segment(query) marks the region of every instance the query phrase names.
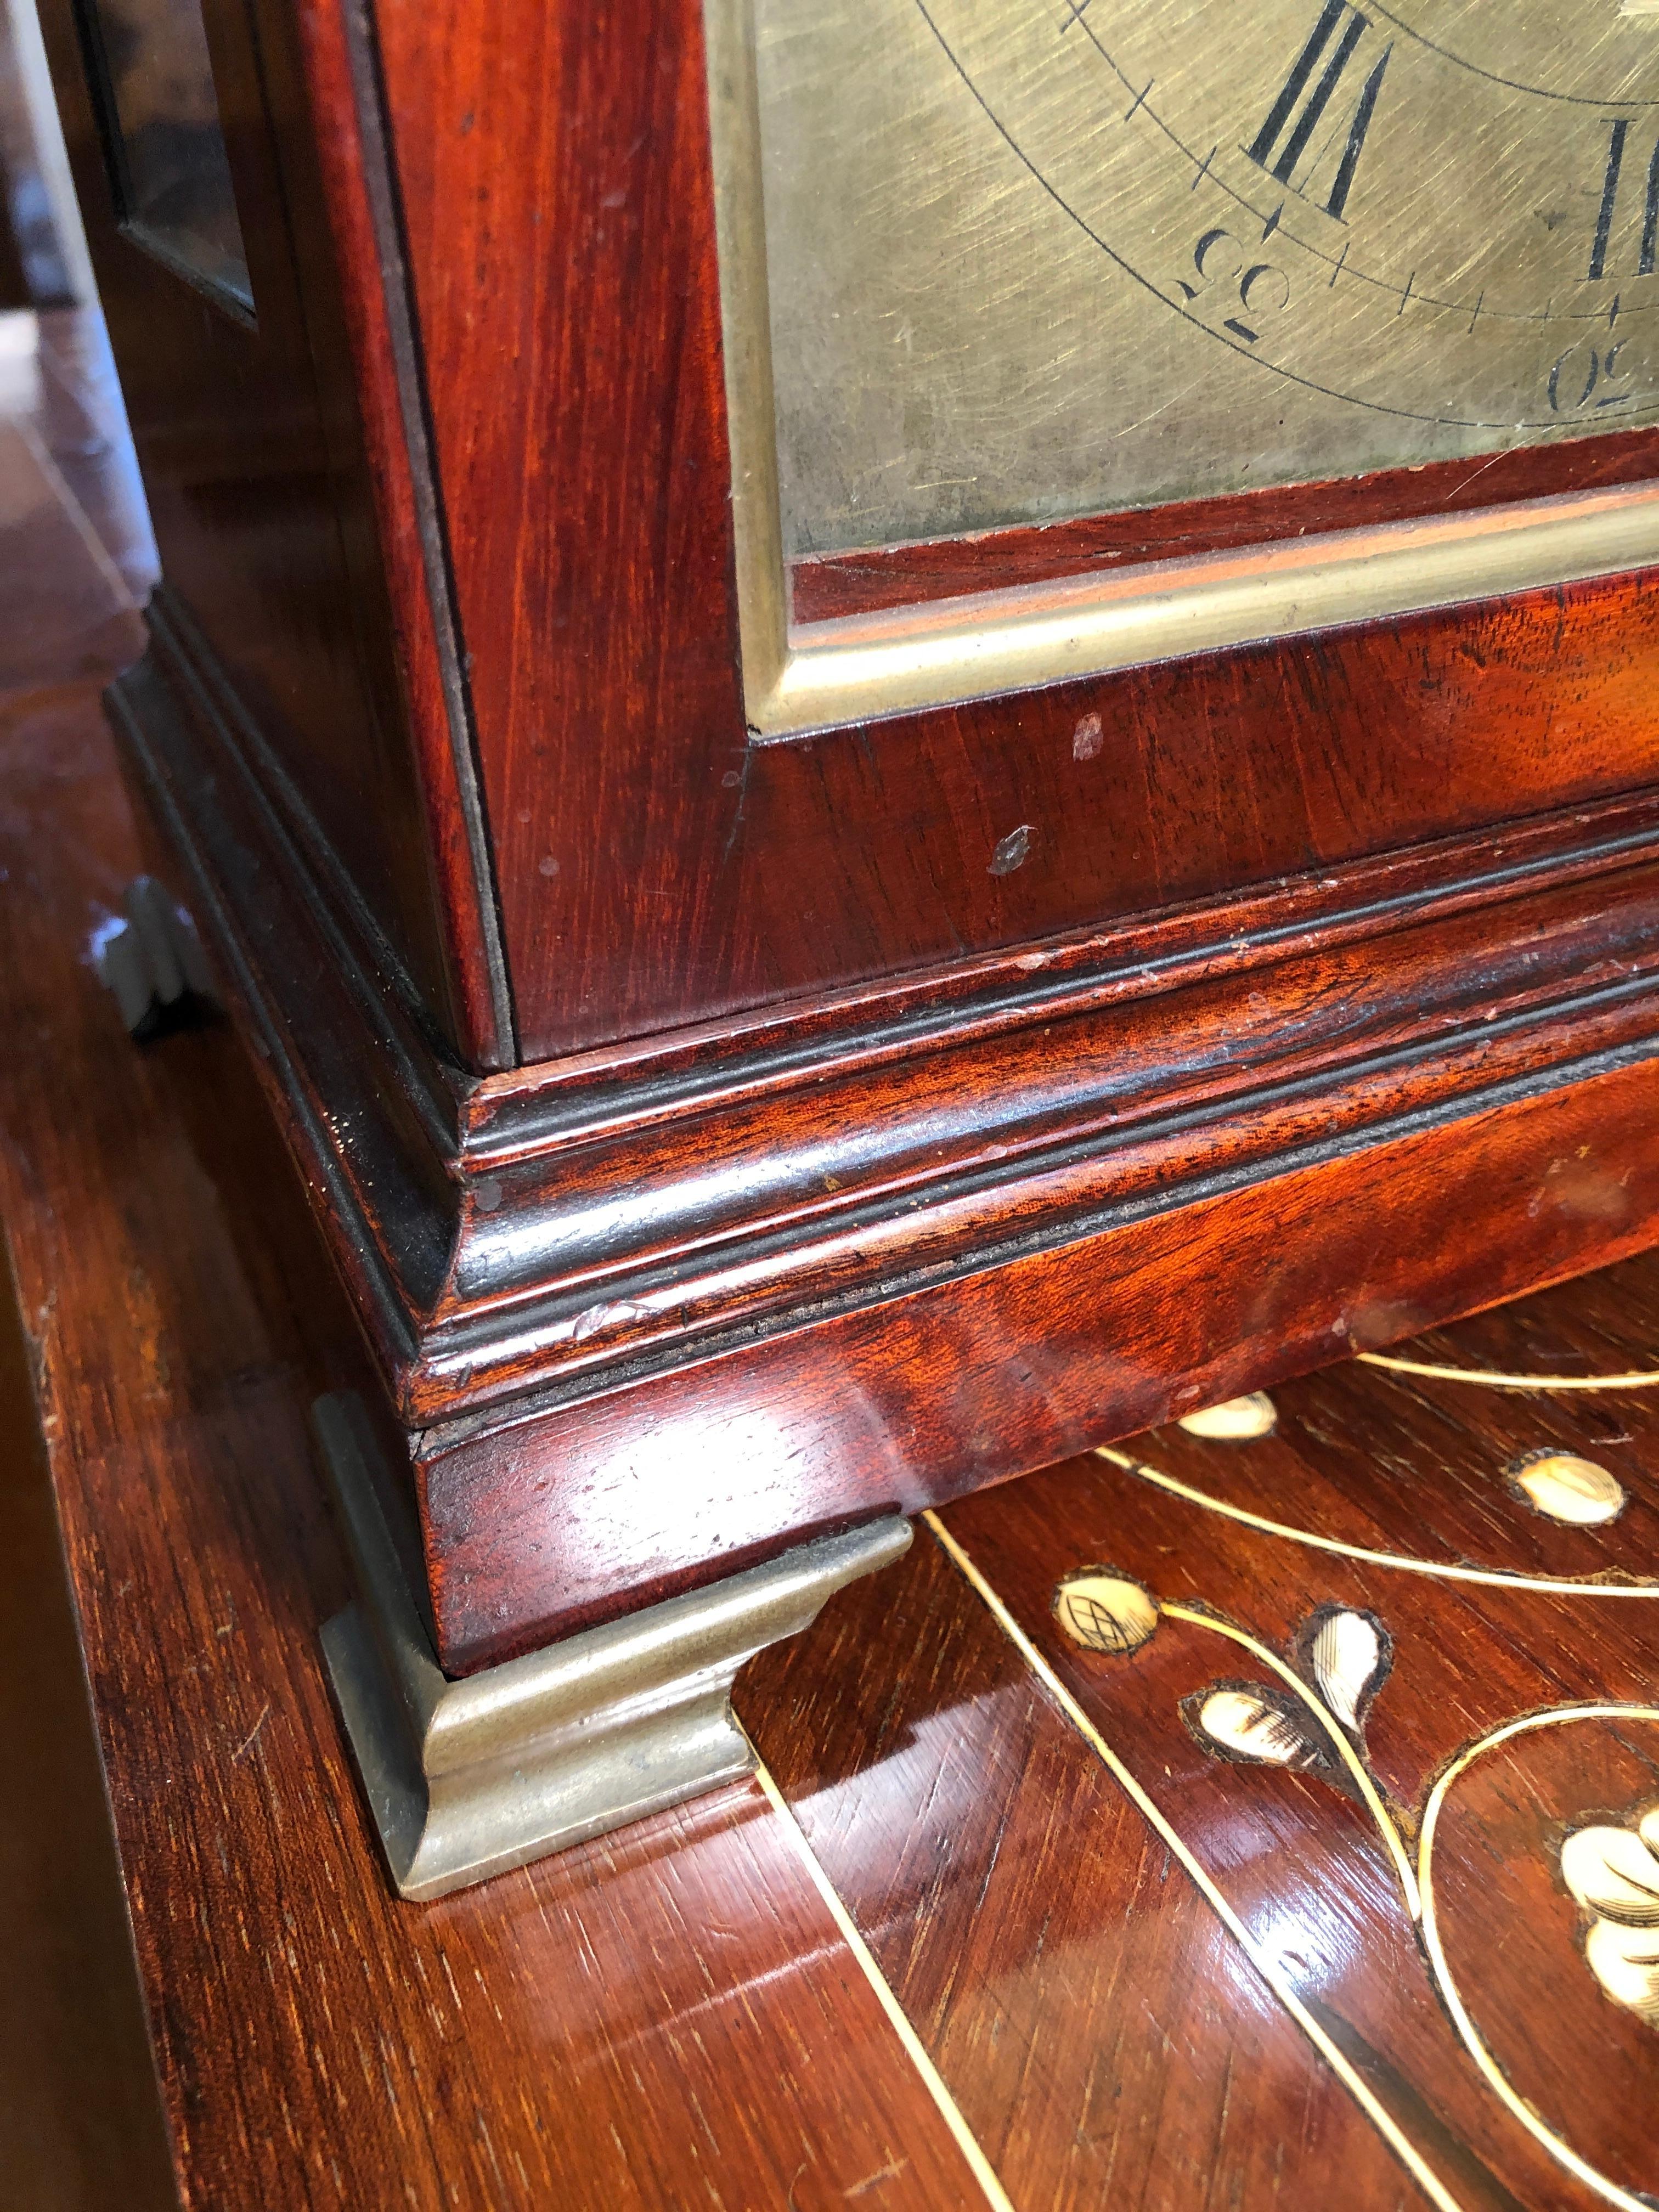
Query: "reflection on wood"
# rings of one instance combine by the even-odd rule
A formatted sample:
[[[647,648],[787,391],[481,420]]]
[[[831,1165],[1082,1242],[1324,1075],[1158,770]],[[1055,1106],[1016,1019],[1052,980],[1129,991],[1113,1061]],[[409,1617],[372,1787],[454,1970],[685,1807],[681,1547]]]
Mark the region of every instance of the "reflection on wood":
[[[52,1778],[43,1808],[5,1798],[0,1942],[14,1971],[0,1990],[0,2052],[27,2055],[0,2094],[0,2202],[21,2212],[134,2212],[169,2201],[232,2212],[542,2212],[548,2207],[867,2208],[915,2212],[983,2203],[974,2172],[774,1810],[748,1783],[443,1905],[416,1911],[389,1895],[327,1690],[316,1632],[349,1586],[306,1431],[308,1404],[324,1389],[368,1389],[363,1352],[240,1050],[212,1021],[136,1050],[94,969],[89,943],[142,864],[98,703],[111,604],[83,533],[48,507],[27,540],[64,611],[81,608],[88,679],[43,684],[27,635],[0,673],[0,879],[9,886],[0,982],[0,1214],[22,1329],[13,1361],[0,1310],[0,1404],[8,1450],[5,1576],[58,1574],[51,1476],[119,1856],[118,1888],[96,1771],[62,1772],[68,1749],[27,1742],[7,1783]],[[0,1735],[15,1747],[20,1719],[73,1729],[84,1692],[70,1652],[37,1693],[33,1649],[0,1695]],[[50,1613],[52,1594],[0,1583],[8,1632]],[[138,2021],[119,2016],[132,1939],[167,2129]]]
[[[996,1985],[1034,1982],[1054,2019],[1079,1970],[1122,1975],[1138,1933],[1099,1908],[1054,1956],[1053,1868],[1094,1893],[1107,1827],[1053,1782],[1030,1847],[1006,1804],[988,1856],[972,1826],[935,1819],[960,1756],[944,1726],[917,1731],[915,1688],[837,1711],[818,1684],[847,1685],[849,1646],[862,1635],[932,1674],[952,1641],[994,1637],[1038,1677],[1074,1729],[1072,1757],[1115,1779],[1169,1847],[1154,1911],[1176,1941],[1171,1887],[1183,1865],[1328,2069],[1327,2096],[1346,2098],[1436,2203],[1462,2207],[1607,2203],[1635,2212],[1659,2186],[1649,2113],[1659,2086],[1659,2044],[1648,2024],[1659,1971],[1659,1922],[1642,1925],[1659,1767],[1659,1609],[1651,1531],[1659,1501],[1659,1403],[1644,1393],[1509,1392],[1352,1364],[1279,1389],[1273,1430],[1243,1442],[1170,1428],[945,1510],[935,1540],[963,1578],[953,1595],[925,1546],[902,1571],[915,1592],[896,1623],[849,1597],[836,1646],[830,1625],[752,1671],[745,1715],[781,1769],[819,1851],[908,1972],[946,2075],[987,2142],[1015,2127],[1034,2078],[1064,2107],[1073,2054],[1044,2038],[1030,2044],[1018,2082],[997,2084],[963,2025],[976,2000],[958,1971],[944,2006],[926,2009],[928,1954],[953,1949],[949,1896],[968,1887],[996,1917]],[[1413,1364],[1579,1376],[1638,1372],[1659,1334],[1659,1265],[1644,1258],[1426,1339]],[[897,1888],[867,1871],[896,1818],[872,1792],[872,1765],[935,1839],[932,1875]],[[1604,1520],[1544,1512],[1516,1480],[1533,1467],[1559,1504],[1600,1490],[1580,1462],[1619,1483],[1623,1507]],[[958,1672],[951,1722],[971,1731],[977,1706]],[[1314,2161],[1299,2184],[1364,2202]],[[1073,2034],[1099,2036],[1098,2011],[1077,2018]]]

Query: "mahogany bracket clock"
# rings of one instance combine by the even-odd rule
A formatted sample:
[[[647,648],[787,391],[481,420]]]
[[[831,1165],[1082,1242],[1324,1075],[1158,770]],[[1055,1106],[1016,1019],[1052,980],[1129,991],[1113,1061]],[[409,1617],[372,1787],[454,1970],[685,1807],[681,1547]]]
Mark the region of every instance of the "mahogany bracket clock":
[[[385,1381],[374,1449],[342,1444],[374,1504],[363,1543],[413,1589],[398,1679],[432,1797],[434,1716],[481,1671],[553,1665],[538,1727],[627,1626],[725,1614],[717,1672],[801,1604],[893,1550],[898,1516],[1622,1254],[1659,1232],[1659,17],[1615,0],[1469,8],[1452,0],[494,0],[432,12],[399,0],[52,0],[59,88],[165,567],[147,654],[111,698],[128,762],[258,1061]],[[513,1841],[455,1846],[443,1882],[693,1786],[690,1773],[634,1792],[593,1777]]]

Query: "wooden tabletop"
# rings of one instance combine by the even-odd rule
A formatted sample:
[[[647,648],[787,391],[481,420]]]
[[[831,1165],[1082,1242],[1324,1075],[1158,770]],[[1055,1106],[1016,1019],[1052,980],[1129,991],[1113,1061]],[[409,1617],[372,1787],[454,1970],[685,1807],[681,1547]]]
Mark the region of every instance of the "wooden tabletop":
[[[1,891],[0,1197],[14,1288],[0,1333],[7,1566],[0,1632],[0,1919],[14,1971],[0,1985],[0,2201],[35,2208],[441,2208],[1158,2207],[1627,2207],[1659,2191],[1659,1390],[1567,1387],[1659,1367],[1659,1263],[1645,1258],[1404,1346],[1419,1364],[1528,1377],[1527,1389],[1350,1362],[1276,1391],[1269,1433],[1222,1440],[1172,1429],[979,1496],[927,1522],[904,1562],[833,1600],[812,1632],[754,1662],[737,1700],[764,1765],[759,1779],[430,1907],[392,1899],[327,1693],[317,1632],[347,1588],[307,1431],[317,1395],[366,1384],[356,1335],[236,1040],[213,1020],[133,1048],[91,959],[140,859],[96,698],[131,641],[144,558],[81,324],[50,325],[46,349],[0,318]]]

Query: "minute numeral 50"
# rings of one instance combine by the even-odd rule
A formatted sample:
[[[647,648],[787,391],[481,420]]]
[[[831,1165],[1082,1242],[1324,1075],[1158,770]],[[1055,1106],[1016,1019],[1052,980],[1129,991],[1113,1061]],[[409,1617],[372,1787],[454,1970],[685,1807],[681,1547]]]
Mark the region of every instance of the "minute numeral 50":
[[[1632,374],[1632,364],[1625,358],[1630,349],[1630,341],[1618,340],[1604,346],[1581,340],[1559,356],[1549,374],[1547,386],[1547,402],[1553,415],[1579,416],[1632,404],[1638,395],[1632,388],[1621,387],[1620,380]]]

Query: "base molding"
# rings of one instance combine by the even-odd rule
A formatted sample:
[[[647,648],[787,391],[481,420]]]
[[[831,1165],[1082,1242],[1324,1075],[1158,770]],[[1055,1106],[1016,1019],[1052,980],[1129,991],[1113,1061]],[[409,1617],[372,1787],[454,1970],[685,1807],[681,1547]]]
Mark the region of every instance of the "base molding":
[[[386,1490],[445,1673],[465,1677],[732,1577],[848,1525],[903,1514],[1619,1257],[1659,1237],[1659,789],[1624,794],[1026,945],[488,1075],[458,1067],[369,939],[189,617],[163,592],[151,611],[152,648],[111,695],[133,788],[172,851],[151,865],[199,922],[227,1010],[243,1034],[376,1358],[388,1403]]]
[[[455,1681],[441,1672],[377,1501],[369,1458],[377,1447],[361,1405],[343,1395],[317,1401],[313,1417],[359,1582],[360,1597],[323,1626],[322,1639],[333,1687],[393,1882],[403,1898],[426,1902],[617,1828],[748,1772],[753,1754],[731,1711],[731,1686],[738,1667],[764,1647],[805,1629],[836,1589],[899,1558],[910,1543],[909,1523],[897,1516],[797,1547],[767,1564]]]

